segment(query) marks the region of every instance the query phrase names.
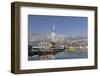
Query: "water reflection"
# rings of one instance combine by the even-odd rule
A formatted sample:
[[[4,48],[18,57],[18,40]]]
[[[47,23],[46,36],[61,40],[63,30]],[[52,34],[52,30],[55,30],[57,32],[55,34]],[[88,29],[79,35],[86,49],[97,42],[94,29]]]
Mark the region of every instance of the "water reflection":
[[[86,49],[78,49],[73,51],[67,50],[69,49],[65,49],[65,50],[54,55],[48,55],[51,57],[47,57],[43,56],[45,57],[42,56],[42,59],[41,56],[35,55],[37,56],[30,56],[29,55],[28,60],[47,60],[56,59],[54,60],[61,59],[77,59],[84,58],[88,58],[88,49],[84,48]]]

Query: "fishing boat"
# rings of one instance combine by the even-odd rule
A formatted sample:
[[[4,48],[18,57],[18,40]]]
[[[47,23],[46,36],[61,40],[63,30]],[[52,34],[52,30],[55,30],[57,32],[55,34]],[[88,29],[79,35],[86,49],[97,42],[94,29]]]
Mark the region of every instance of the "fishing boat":
[[[62,45],[58,46],[55,40],[56,33],[55,32],[55,25],[53,25],[53,31],[51,33],[51,42],[48,43],[48,47],[42,46],[31,46],[33,45],[29,46],[28,51],[29,49],[28,55],[31,56],[37,56],[35,55],[42,57],[43,56],[44,57],[45,55],[46,59],[48,57],[50,59],[54,59],[54,57],[53,56],[60,52],[66,51],[65,50],[65,49],[64,45]]]

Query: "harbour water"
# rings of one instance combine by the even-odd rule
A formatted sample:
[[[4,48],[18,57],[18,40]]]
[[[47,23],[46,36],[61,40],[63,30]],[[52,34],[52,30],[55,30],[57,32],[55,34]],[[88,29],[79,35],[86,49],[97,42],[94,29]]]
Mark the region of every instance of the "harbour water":
[[[73,51],[69,51],[66,49],[65,51],[61,52],[58,53],[54,55],[54,60],[63,59],[79,59],[88,58],[88,49],[84,48],[86,49],[80,49]],[[28,59],[29,61],[36,60],[41,60],[41,56],[40,58],[40,56],[31,56],[33,57],[29,56]],[[42,59],[42,60],[46,60],[44,59]],[[47,60],[49,60],[48,58]]]

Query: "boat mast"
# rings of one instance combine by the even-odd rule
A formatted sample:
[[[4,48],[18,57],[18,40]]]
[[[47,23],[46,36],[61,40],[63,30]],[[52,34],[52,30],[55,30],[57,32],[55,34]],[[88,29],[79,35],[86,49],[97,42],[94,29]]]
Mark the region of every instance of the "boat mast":
[[[52,40],[54,43],[55,39],[55,24],[53,24],[53,26],[52,31],[53,29],[52,34]]]

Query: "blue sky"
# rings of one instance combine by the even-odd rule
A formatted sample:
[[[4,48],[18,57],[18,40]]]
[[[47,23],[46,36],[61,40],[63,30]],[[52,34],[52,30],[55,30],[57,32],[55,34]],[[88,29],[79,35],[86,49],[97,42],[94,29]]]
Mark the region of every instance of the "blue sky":
[[[56,28],[56,33],[63,35],[72,36],[87,36],[88,26],[88,18],[86,17],[82,17],[68,16],[51,16],[37,15],[28,15],[28,32],[34,32],[45,33],[49,33],[53,30],[52,29],[54,23]]]

